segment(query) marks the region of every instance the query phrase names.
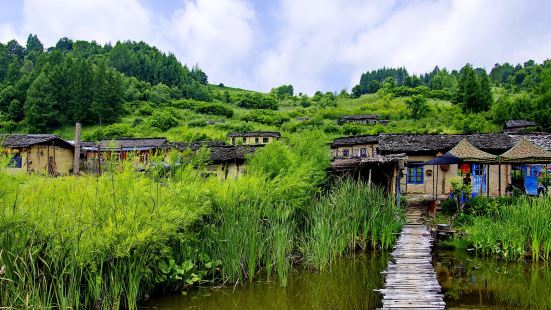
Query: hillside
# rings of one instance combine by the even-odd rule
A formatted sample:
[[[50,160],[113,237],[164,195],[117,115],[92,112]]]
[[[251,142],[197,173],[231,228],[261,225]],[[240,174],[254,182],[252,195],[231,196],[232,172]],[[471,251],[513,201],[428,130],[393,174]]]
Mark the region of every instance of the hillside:
[[[164,136],[172,140],[187,141],[224,139],[229,131],[274,130],[291,133],[303,130],[322,130],[328,138],[342,135],[373,134],[385,132],[430,133],[467,133],[500,131],[504,121],[510,119],[536,120],[539,130],[549,130],[551,110],[551,62],[537,64],[532,61],[514,67],[508,64],[496,65],[489,74],[483,69],[465,65],[460,71],[435,68],[432,72],[417,76],[409,74],[405,68],[386,68],[365,72],[351,92],[317,92],[312,96],[294,93],[293,85],[282,85],[267,93],[209,84],[207,74],[196,66],[191,68],[181,63],[171,54],[166,54],[142,42],[118,42],[113,46],[63,38],[53,47],[46,49],[35,35],[30,35],[25,47],[13,40],[0,47],[0,132],[55,132],[68,139],[72,139],[74,122],[83,122],[83,138],[87,140],[122,137]],[[382,119],[390,121],[387,125],[339,124],[338,119],[349,114],[376,114]]]

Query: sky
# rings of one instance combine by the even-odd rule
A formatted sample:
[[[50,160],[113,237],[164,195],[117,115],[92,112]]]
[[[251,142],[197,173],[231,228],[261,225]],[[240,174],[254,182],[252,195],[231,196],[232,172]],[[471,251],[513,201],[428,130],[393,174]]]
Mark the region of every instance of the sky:
[[[210,83],[264,91],[283,84],[292,84],[296,91],[311,94],[317,90],[330,91],[350,90],[358,82],[362,72],[383,67],[405,66],[409,72],[417,74],[431,71],[435,66],[458,69],[467,63],[490,70],[496,62],[522,63],[530,59],[540,62],[551,57],[551,1],[546,0],[325,0],[39,0],[0,0],[0,43],[16,38],[23,46],[29,33],[36,34],[46,47],[53,46],[61,36],[76,40],[94,40],[101,44],[127,40],[144,41],[166,52],[173,52],[181,62],[191,66],[197,64],[207,73]]]

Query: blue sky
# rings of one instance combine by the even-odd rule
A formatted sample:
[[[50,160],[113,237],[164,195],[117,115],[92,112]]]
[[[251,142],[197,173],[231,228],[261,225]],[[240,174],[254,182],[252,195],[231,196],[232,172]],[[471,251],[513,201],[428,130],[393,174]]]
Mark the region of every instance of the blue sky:
[[[395,0],[376,1],[354,0],[144,0],[0,0],[0,42],[6,42],[14,37],[24,45],[28,33],[36,33],[46,46],[54,45],[59,38],[66,36],[74,39],[95,40],[102,43],[124,40],[142,40],[174,54],[184,63],[189,65],[198,64],[209,76],[209,82],[265,91],[282,84],[293,84],[297,92],[338,91],[344,88],[349,89],[358,82],[361,72],[387,66],[405,66],[411,73],[421,73],[432,70],[435,65],[455,70],[468,62],[489,69],[497,62],[521,63],[531,58],[539,62],[551,57],[551,1],[543,0],[512,1],[502,0]]]

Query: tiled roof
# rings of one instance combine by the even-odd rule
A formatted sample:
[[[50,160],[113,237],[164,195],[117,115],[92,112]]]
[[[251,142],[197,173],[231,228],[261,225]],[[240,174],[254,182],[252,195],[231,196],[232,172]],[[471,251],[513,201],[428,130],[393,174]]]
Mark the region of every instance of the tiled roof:
[[[61,146],[67,148],[74,148],[71,144],[56,135],[50,134],[13,134],[9,135],[0,135],[0,146],[7,148],[19,148],[28,147],[34,145],[52,145]]]
[[[228,138],[235,137],[272,137],[277,138],[281,137],[281,136],[279,132],[265,131],[258,131],[254,132],[240,132],[228,133],[227,136]]]

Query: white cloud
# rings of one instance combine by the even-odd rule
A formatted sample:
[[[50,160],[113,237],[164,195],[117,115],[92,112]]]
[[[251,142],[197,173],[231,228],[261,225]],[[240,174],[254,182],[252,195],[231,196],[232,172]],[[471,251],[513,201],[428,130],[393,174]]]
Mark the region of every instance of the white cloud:
[[[198,63],[203,70],[209,75],[209,79],[213,82],[223,82],[227,84],[252,85],[246,78],[246,73],[243,68],[252,61],[251,57],[257,35],[255,13],[252,7],[247,2],[240,0],[199,0],[195,1],[186,1],[184,7],[173,15],[164,28],[170,28],[169,39],[175,45],[176,54],[189,63]]]
[[[361,72],[387,66],[406,66],[410,72],[419,73],[429,71],[436,65],[456,69],[468,62],[490,69],[495,62],[523,62],[529,59],[541,61],[551,56],[551,20],[547,16],[551,9],[551,2],[544,0],[511,1],[499,0],[399,0],[377,1],[351,0],[278,0],[276,4],[243,0],[181,0],[178,11],[161,13],[146,9],[140,0],[23,0],[21,20],[0,22],[0,40],[5,42],[15,36],[23,45],[28,33],[36,33],[46,46],[51,46],[64,36],[75,39],[94,40],[103,43],[121,40],[143,40],[166,51],[173,51],[182,62],[192,65],[196,63],[208,74],[211,82],[268,91],[271,87],[292,83],[297,91],[338,90],[344,87],[349,88],[358,82]],[[259,16],[267,17],[269,11],[274,15],[269,24]]]
[[[22,34],[36,33],[46,46],[50,46],[55,44],[59,38],[64,37],[86,40],[95,40],[102,43],[119,40],[146,40],[152,37],[152,22],[148,11],[136,0],[55,0],[51,1],[35,0],[25,0],[23,7],[23,19]]]
[[[20,40],[20,39],[16,33],[15,29],[9,24],[0,24],[0,42],[6,43],[7,42],[13,39]]]
[[[312,92],[317,89],[336,90],[342,87],[350,87],[358,82],[361,72],[386,66],[406,66],[410,72],[421,73],[431,70],[435,65],[459,68],[467,62],[490,69],[495,62],[522,62],[531,58],[540,61],[551,56],[551,21],[546,15],[551,9],[551,5],[542,1],[478,1],[474,0],[389,2],[369,3],[362,1],[302,1],[282,0],[281,11],[281,25],[277,46],[266,52],[256,72],[256,76],[263,82],[262,87],[291,82],[300,90]],[[347,73],[338,73],[343,67]]]

